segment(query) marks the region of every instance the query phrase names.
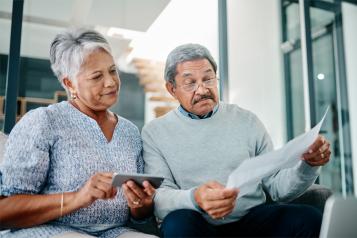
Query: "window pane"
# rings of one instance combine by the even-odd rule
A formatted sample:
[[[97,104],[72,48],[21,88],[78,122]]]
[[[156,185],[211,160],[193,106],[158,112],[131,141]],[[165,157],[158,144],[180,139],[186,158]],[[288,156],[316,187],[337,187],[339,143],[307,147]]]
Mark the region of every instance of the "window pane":
[[[304,100],[304,92],[302,76],[301,50],[298,49],[291,52],[289,56],[290,67],[291,93],[292,108],[291,109],[292,113],[292,117],[293,137],[297,136],[305,132],[305,123]]]
[[[10,44],[11,24],[12,4],[13,0],[1,0],[0,9],[1,14],[0,21],[0,126],[1,130],[3,129],[4,115],[4,100],[6,84],[7,68],[7,64]]]
[[[296,39],[300,38],[300,33],[299,14],[299,8],[298,4],[294,3],[290,3],[286,8],[286,17],[287,39],[290,40]]]

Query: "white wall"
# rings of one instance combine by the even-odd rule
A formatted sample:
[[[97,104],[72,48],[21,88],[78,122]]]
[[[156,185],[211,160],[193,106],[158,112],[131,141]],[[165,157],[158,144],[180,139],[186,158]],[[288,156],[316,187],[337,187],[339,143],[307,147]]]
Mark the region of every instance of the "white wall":
[[[65,28],[53,26],[37,24],[30,23],[24,22],[22,26],[21,45],[21,56],[26,57],[36,58],[43,59],[49,59],[49,54],[50,44],[57,34],[64,31]],[[0,54],[9,54],[10,39],[11,25],[11,21],[7,19],[0,19]],[[122,52],[122,49],[127,45],[123,44],[123,40],[107,36],[106,37],[112,47],[113,54],[117,59]]]
[[[351,131],[353,164],[354,180],[354,189],[356,197],[357,195],[357,30],[356,26],[357,20],[357,6],[347,3],[343,3],[342,6],[343,26],[344,38],[345,54],[347,79],[348,93],[349,107],[349,111]]]
[[[238,105],[255,113],[262,120],[273,140],[275,147],[280,147],[285,141],[286,134],[285,109],[285,101],[283,79],[282,54],[280,50],[280,0],[227,0],[228,22],[228,36],[229,72],[230,102]]]
[[[214,58],[218,61],[218,20],[217,0],[172,0],[153,23],[142,38],[134,40],[130,45],[134,48],[130,58],[141,58],[154,60],[164,62],[169,52],[179,45],[187,43],[198,43],[203,45],[208,48]]]
[[[51,27],[43,25],[24,23],[22,27],[21,55],[22,56],[35,58],[48,59],[49,57],[49,52],[50,44],[53,39],[58,32],[63,31],[63,29],[55,27]],[[0,54],[9,54],[10,38],[10,33],[11,29],[10,20],[4,19],[0,19],[0,29],[7,34],[0,34]]]

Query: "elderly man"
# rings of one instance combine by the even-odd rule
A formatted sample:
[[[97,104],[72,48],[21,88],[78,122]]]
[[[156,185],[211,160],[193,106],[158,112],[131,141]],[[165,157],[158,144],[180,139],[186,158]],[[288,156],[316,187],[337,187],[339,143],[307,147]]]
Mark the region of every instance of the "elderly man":
[[[266,204],[265,189],[275,201],[289,201],[301,194],[318,178],[318,168],[329,161],[330,155],[329,144],[321,135],[313,144],[296,167],[282,170],[251,186],[248,193],[237,198],[240,189],[225,189],[228,176],[243,160],[268,152],[273,149],[271,140],[263,125],[254,114],[235,105],[219,102],[216,75],[217,66],[209,52],[205,47],[195,44],[187,44],[175,48],[168,56],[165,69],[166,87],[170,94],[180,102],[179,108],[153,121],[144,127],[142,133],[146,173],[160,175],[165,177],[164,183],[157,191],[155,198],[155,214],[163,221],[161,230],[164,237],[221,236],[237,236],[314,237],[318,236],[321,222],[321,213],[316,209],[307,205]]]

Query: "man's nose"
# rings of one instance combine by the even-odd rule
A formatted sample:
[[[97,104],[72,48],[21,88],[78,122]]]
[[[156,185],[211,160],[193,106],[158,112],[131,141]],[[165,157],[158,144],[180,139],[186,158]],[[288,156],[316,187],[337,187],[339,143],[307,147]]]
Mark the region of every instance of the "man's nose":
[[[198,85],[196,91],[197,94],[205,94],[208,90],[204,85],[203,83],[199,84]]]

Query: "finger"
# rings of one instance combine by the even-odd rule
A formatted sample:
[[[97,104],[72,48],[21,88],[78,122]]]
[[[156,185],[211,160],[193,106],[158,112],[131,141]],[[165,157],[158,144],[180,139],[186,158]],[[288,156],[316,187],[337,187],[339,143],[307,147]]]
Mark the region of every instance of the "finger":
[[[331,152],[329,146],[328,147],[328,148],[322,152],[316,153],[315,152],[313,156],[305,156],[304,155],[303,160],[310,162],[318,162],[326,159],[326,157],[330,156]]]
[[[232,188],[232,189],[225,188],[222,192],[225,199],[226,198],[234,198],[234,199],[238,196],[239,190],[239,189]]]
[[[218,200],[205,202],[202,206],[203,209],[208,212],[213,210],[222,209],[230,208],[235,205],[235,198],[229,198],[231,199]]]
[[[329,162],[331,153],[332,152],[328,151],[323,154],[323,158],[321,155],[321,158],[318,160],[305,160],[309,165],[314,166],[320,166],[324,165]]]
[[[111,198],[114,198],[116,196],[117,192],[118,191],[116,187],[113,187],[112,189]]]
[[[156,190],[155,189],[148,181],[144,181],[143,183],[144,191],[148,196],[152,196],[154,195]]]
[[[129,201],[137,200],[138,198],[134,192],[129,188],[127,184],[124,183],[122,186],[122,189],[125,196]]]
[[[128,184],[123,184],[122,187],[124,194],[125,198],[126,197],[129,207],[136,208],[140,207],[142,206],[141,201],[141,199],[137,197],[135,193],[126,185]]]
[[[327,140],[323,145],[323,146],[319,148],[319,152],[324,153],[330,150],[330,144]]]
[[[329,162],[329,159],[326,159],[328,160],[313,162],[308,162],[309,165],[313,167],[318,166],[322,166]]]
[[[95,174],[92,177],[96,179],[97,180],[101,180],[111,184],[113,176],[114,173],[108,172],[99,172]]]
[[[112,177],[108,175],[106,175],[100,174],[99,176],[98,174],[97,180],[101,181],[102,182],[110,185],[111,187],[112,185]]]
[[[321,135],[320,134],[312,145],[311,144],[308,150],[309,155],[310,154],[318,150],[318,148],[319,148],[325,143],[326,139]]]
[[[104,177],[106,177],[112,179],[114,174],[113,172],[98,172],[100,173],[96,173]]]
[[[105,199],[106,197],[106,193],[103,191],[99,189],[92,187],[89,190],[89,192],[90,196],[94,197],[96,199]]]
[[[310,152],[306,153],[303,155],[304,159],[316,158],[323,153],[325,153],[325,152],[330,150],[330,144],[326,141],[324,144],[315,151],[311,153]]]
[[[206,199],[210,201],[221,200],[233,198],[233,199],[237,197],[238,191],[235,189],[228,189],[224,188],[226,189],[211,189],[207,191]]]
[[[228,207],[219,209],[213,210],[208,213],[211,217],[215,219],[219,219],[228,215],[233,211],[234,207],[233,205],[232,207]]]
[[[126,182],[126,184],[132,191],[132,192],[136,194],[136,196],[140,198],[141,199],[142,199],[147,196],[146,195],[143,190],[143,188],[139,187],[136,183],[130,180]]]
[[[95,188],[102,191],[103,193],[104,191],[105,197],[106,198],[111,198],[112,196],[112,188],[114,188],[110,185],[106,183],[104,183],[100,181],[98,182],[94,185],[94,189]]]
[[[223,185],[216,181],[210,181],[204,184],[205,185],[209,188],[214,189],[221,189],[225,188]]]
[[[99,176],[101,175],[97,176],[96,176],[94,181],[96,185],[97,184],[102,184],[108,187],[109,188],[113,187],[112,184],[112,179],[109,179],[111,178],[104,176]]]

